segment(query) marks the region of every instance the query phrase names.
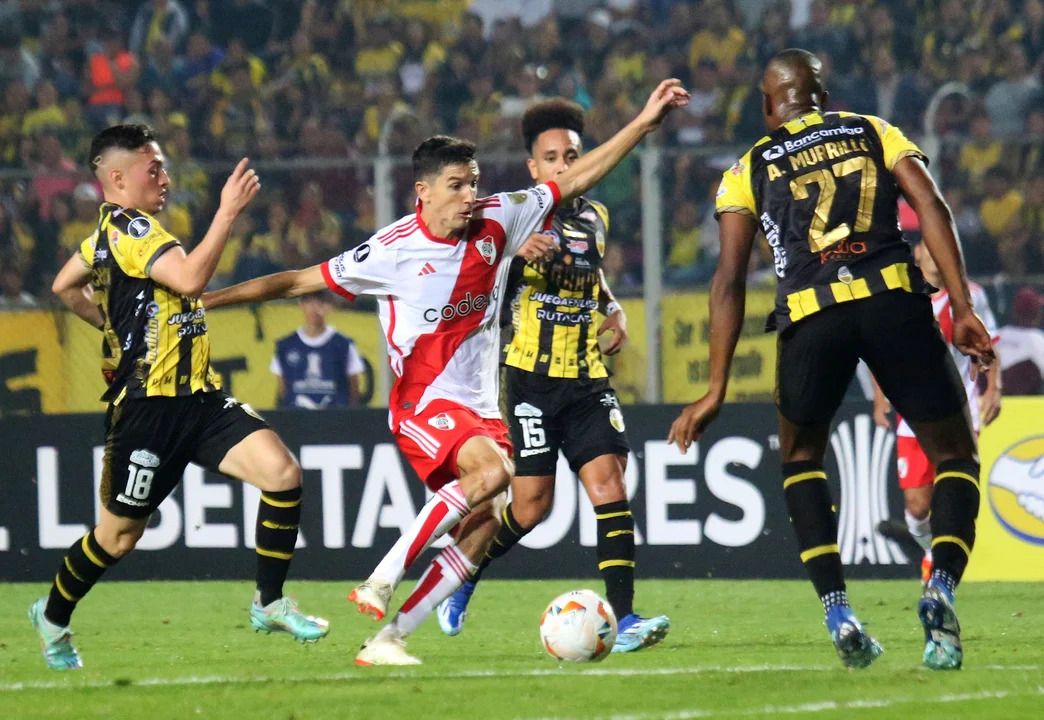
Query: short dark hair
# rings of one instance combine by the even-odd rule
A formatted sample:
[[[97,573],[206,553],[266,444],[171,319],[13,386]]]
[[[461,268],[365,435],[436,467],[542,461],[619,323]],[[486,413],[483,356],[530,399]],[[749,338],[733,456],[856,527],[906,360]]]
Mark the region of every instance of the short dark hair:
[[[439,174],[445,166],[460,164],[467,164],[474,160],[476,149],[475,144],[459,138],[445,135],[437,135],[424,140],[415,150],[412,157],[414,181],[419,180]]]
[[[92,140],[89,153],[88,164],[92,171],[96,171],[102,154],[106,151],[113,148],[128,150],[136,150],[156,140],[154,133],[148,126],[141,124],[123,124],[109,127],[96,135]]]
[[[584,111],[580,105],[562,98],[554,98],[531,105],[525,112],[522,118],[522,135],[526,150],[531,152],[533,146],[540,134],[550,129],[562,129],[575,131],[578,135],[582,135],[584,130]]]

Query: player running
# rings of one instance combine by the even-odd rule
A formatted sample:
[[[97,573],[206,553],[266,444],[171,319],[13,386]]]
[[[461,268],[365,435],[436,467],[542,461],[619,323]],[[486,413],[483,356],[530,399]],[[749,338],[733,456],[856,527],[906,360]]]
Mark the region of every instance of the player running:
[[[52,290],[77,315],[103,332],[103,371],[109,386],[102,398],[108,403],[99,524],[68,550],[47,597],[37,601],[28,612],[49,667],[61,670],[83,667],[68,627],[72,611],[105,572],[133,549],[145,530],[150,516],[178,484],[189,461],[256,486],[262,490],[256,524],[257,591],[250,607],[251,624],[257,631],[284,631],[300,641],[316,641],[329,633],[327,621],[302,614],[295,601],[281,594],[298,534],[301,494],[300,468],[274,431],[250,408],[221,391],[220,379],[211,367],[205,312],[198,298],[213,273],[235,218],[260,190],[259,178],[242,159],[222,190],[219,208],[205,237],[187,256],[178,240],[166,232],[152,215],[164,209],[169,188],[164,156],[149,128],[138,124],[109,127],[94,138],[90,149],[91,166],[105,193],[98,228],[59,272]],[[82,292],[89,283],[93,290],[93,302]]]
[[[722,250],[710,293],[711,380],[709,393],[684,409],[670,428],[668,439],[685,452],[720,412],[744,312],[746,266],[759,227],[773,250],[778,281],[777,303],[768,327],[779,332],[776,395],[785,498],[803,561],[825,610],[828,630],[844,665],[866,668],[883,650],[864,630],[849,606],[837,540],[837,524],[823,466],[831,422],[860,358],[864,359],[890,400],[911,425],[936,471],[931,516],[934,568],[917,610],[925,632],[924,664],[933,669],[958,668],[962,662],[960,628],[953,608],[954,594],[973,548],[979,500],[979,464],[965,396],[957,370],[935,322],[925,283],[898,228],[897,206],[900,190],[918,215],[925,244],[935,259],[952,304],[952,345],[984,367],[995,359],[989,333],[975,314],[950,212],[926,169],[924,154],[895,127],[875,117],[825,112],[829,96],[821,84],[821,62],[808,51],[789,48],[770,60],[763,79],[764,113],[769,133],[725,173],[717,198]]]
[[[552,506],[559,447],[587,490],[596,514],[598,567],[604,578],[607,598],[620,622],[613,653],[633,651],[659,643],[670,629],[668,617],[643,618],[633,612],[635,551],[634,525],[624,483],[624,471],[629,451],[622,412],[598,343],[598,335],[611,331],[614,335],[604,354],[617,354],[626,337],[626,317],[609,290],[600,264],[610,223],[606,206],[580,196],[558,206],[548,231],[558,247],[551,261],[514,259],[509,271],[502,315],[506,343],[503,349],[505,407],[515,453],[516,474],[511,483],[512,500],[503,511],[501,525],[477,572],[438,608],[439,625],[447,635],[457,635],[463,628],[467,606],[483,571],[491,561],[505,554],[545,518]],[[537,185],[555,180],[581,157],[584,111],[576,104],[557,98],[530,106],[522,118],[522,137],[530,156],[526,164]],[[591,312],[597,308],[607,319],[594,331]]]
[[[922,580],[926,585],[930,579],[932,562],[932,536],[929,517],[935,471],[910,426],[902,417],[897,417],[896,441],[898,478],[903,493],[905,509],[905,525],[892,521],[882,521],[877,530],[887,537],[895,537],[897,530],[910,535],[925,552],[921,563]],[[951,351],[966,392],[973,429],[977,437],[981,424],[989,425],[998,417],[1001,407],[1001,384],[999,356],[986,373],[986,388],[981,397],[974,364],[951,345]],[[969,283],[973,310],[983,321],[995,344],[999,338],[996,322],[984,289],[976,283]],[[932,295],[933,312],[947,343],[952,343],[953,318],[949,294],[944,288]],[[930,254],[922,243],[915,246],[914,256],[927,282],[936,288],[942,286],[942,278]],[[874,413],[875,424],[887,429],[892,427],[888,417],[892,406],[875,382]]]
[[[578,161],[555,180],[518,192],[477,198],[479,172],[472,143],[444,136],[431,137],[416,148],[413,158],[417,211],[382,229],[361,246],[314,267],[260,278],[205,296],[207,307],[296,296],[327,287],[350,299],[362,293],[376,296],[395,380],[389,401],[390,427],[401,451],[434,495],[366,581],[351,592],[349,599],[377,620],[384,618],[389,600],[408,567],[437,539],[456,527],[455,541],[439,552],[393,620],[363,646],[355,660],[360,665],[420,663],[405,651],[405,640],[434,609],[474,573],[499,525],[494,502],[507,488],[514,473],[510,442],[498,408],[498,312],[509,259],[517,254],[528,259],[547,258],[555,248],[549,236],[532,233],[550,226],[555,206],[590,189],[674,108],[686,104],[689,96],[673,79],[660,83],[639,115],[613,138]]]

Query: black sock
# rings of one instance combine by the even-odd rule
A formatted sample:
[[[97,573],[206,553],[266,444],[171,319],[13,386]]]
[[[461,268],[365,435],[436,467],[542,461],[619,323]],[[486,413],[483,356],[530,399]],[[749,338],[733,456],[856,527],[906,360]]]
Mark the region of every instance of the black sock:
[[[62,627],[68,626],[73,611],[78,601],[84,597],[107,569],[116,563],[118,559],[113,557],[103,550],[96,540],[92,530],[71,546],[65,557],[51,588],[44,614],[47,620]]]
[[[594,508],[597,522],[597,547],[598,567],[603,576],[606,590],[606,597],[618,620],[633,612],[635,551],[634,521],[627,499],[601,505]]]
[[[480,579],[483,572],[492,561],[504,555],[516,545],[533,528],[522,528],[512,513],[512,504],[508,503],[504,509],[501,517],[502,523],[483,559],[478,568],[471,577],[470,582],[477,583]]]
[[[845,597],[832,594],[846,591],[838,544],[837,518],[822,465],[809,461],[783,463],[784,485],[784,494],[791,522],[797,538],[801,559],[818,595],[826,608],[829,598]]]
[[[257,584],[261,605],[265,606],[283,597],[283,587],[297,539],[301,512],[301,486],[290,490],[275,492],[262,492],[256,522]]]
[[[967,565],[976,536],[976,520],[980,504],[979,477],[980,471],[979,464],[972,460],[946,460],[937,465],[931,505],[932,558],[933,570],[938,570],[951,575],[954,587],[959,583]]]

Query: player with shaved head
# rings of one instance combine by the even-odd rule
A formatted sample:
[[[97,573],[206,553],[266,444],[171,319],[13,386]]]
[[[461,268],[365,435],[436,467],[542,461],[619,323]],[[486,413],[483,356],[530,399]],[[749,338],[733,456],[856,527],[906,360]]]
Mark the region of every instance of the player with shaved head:
[[[52,290],[68,307],[103,333],[102,369],[108,388],[101,398],[108,403],[100,517],[96,527],[72,545],[59,568],[48,597],[34,603],[28,614],[39,635],[46,664],[57,671],[83,667],[68,626],[76,605],[108,569],[135,548],[156,508],[176,488],[189,461],[253,485],[261,490],[256,526],[257,590],[249,612],[254,630],[286,632],[299,641],[317,641],[328,633],[327,621],[302,614],[294,600],[283,595],[283,585],[297,538],[301,496],[300,468],[274,431],[251,408],[222,391],[220,378],[212,369],[205,311],[199,297],[212,275],[236,217],[257,194],[261,182],[245,158],[239,162],[223,188],[217,213],[204,239],[188,254],[153,216],[165,207],[170,183],[162,150],[151,131],[143,125],[119,125],[104,130],[91,142],[90,165],[104,192],[97,228],[56,276]]]
[[[931,515],[934,568],[917,610],[925,632],[924,664],[935,670],[961,667],[963,653],[953,599],[973,546],[979,501],[979,462],[965,394],[952,358],[934,319],[929,291],[898,228],[898,198],[904,195],[919,217],[924,240],[952,302],[952,344],[985,368],[995,359],[989,333],[974,312],[969,285],[951,215],[926,168],[927,157],[897,128],[877,117],[827,111],[829,96],[822,82],[820,60],[805,50],[789,48],[770,60],[763,78],[763,112],[769,133],[726,172],[715,202],[720,223],[721,254],[710,292],[710,390],[682,411],[667,436],[684,452],[706,429],[724,404],[731,362],[743,321],[746,271],[754,237],[760,229],[772,249],[778,284],[776,306],[766,329],[778,331],[777,400],[784,494],[803,562],[826,612],[826,624],[842,662],[849,667],[867,667],[883,650],[865,631],[849,607],[839,549],[837,520],[823,465],[831,423],[860,358],[865,360],[888,398],[913,428],[935,470]]]

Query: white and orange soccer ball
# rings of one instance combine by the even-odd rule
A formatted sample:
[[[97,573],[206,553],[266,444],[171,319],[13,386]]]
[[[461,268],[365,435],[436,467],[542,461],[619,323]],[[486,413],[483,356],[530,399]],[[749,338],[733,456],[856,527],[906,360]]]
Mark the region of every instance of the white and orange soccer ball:
[[[599,661],[611,652],[617,638],[617,620],[610,605],[592,590],[576,590],[562,594],[551,601],[541,618],[540,627],[541,642],[549,655],[558,660],[580,662]]]

